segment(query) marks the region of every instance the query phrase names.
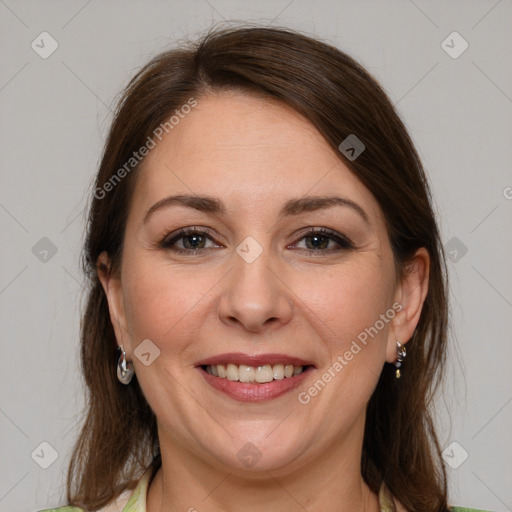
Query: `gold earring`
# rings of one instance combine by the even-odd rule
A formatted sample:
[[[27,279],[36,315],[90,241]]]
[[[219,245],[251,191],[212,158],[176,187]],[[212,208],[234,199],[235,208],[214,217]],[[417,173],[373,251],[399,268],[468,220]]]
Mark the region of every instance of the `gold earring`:
[[[397,359],[395,363],[396,370],[395,375],[398,380],[401,376],[400,368],[402,364],[403,359],[406,357],[406,348],[398,341],[396,341],[397,345]]]

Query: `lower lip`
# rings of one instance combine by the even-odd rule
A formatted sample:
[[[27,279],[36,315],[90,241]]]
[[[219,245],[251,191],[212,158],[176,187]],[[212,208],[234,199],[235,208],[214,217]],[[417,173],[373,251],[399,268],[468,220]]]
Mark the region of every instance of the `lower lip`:
[[[267,383],[247,383],[236,381],[231,381],[225,378],[221,378],[213,376],[201,367],[198,368],[207,383],[217,390],[236,400],[247,402],[258,402],[272,400],[294,389],[304,382],[308,377],[313,368],[309,366],[301,373],[297,375],[279,380],[274,380]]]

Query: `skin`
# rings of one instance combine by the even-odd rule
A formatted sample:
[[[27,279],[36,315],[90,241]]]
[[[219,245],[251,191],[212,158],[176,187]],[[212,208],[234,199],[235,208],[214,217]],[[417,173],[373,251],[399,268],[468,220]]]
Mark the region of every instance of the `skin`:
[[[376,200],[309,122],[283,104],[236,92],[225,92],[200,98],[198,105],[150,152],[138,177],[127,223],[120,275],[100,270],[100,278],[107,295],[116,338],[134,364],[137,378],[157,420],[163,465],[148,488],[147,512],[188,510],[209,511],[379,510],[377,495],[370,492],[359,472],[366,408],[384,364],[396,361],[396,339],[406,344],[417,325],[428,287],[429,255],[424,248],[417,251],[404,278],[398,282],[383,214]],[[276,399],[258,403],[244,403],[229,398],[209,386],[193,363],[227,351],[251,354],[284,353],[312,361],[316,367],[304,385]],[[298,393],[308,389],[350,346],[352,341],[391,307],[397,301],[403,308],[307,405],[298,402]],[[352,208],[340,206],[279,218],[279,211],[287,199],[332,194],[353,200],[367,213],[368,223]],[[158,245],[165,236],[185,227],[209,228],[213,235],[200,255],[181,254]],[[179,194],[210,195],[225,202],[226,215],[213,214],[178,205],[160,209],[143,220],[149,209],[164,197]],[[342,248],[333,240],[323,239],[324,254],[311,244],[313,235],[304,238],[303,229],[323,227],[350,238],[355,248]],[[260,257],[248,264],[234,249],[249,235],[263,248]],[[132,352],[147,338],[160,350],[160,355],[146,367]],[[245,467],[236,454],[249,441],[263,454],[252,468]],[[176,242],[181,250],[191,237]],[[110,263],[104,252],[97,262]]]

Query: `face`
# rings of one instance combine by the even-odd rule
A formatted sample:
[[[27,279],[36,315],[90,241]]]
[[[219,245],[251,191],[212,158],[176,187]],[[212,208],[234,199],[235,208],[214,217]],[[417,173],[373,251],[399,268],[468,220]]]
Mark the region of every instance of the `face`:
[[[310,464],[329,453],[361,443],[366,406],[385,362],[396,360],[396,339],[407,341],[413,332],[426,291],[414,278],[398,283],[384,218],[376,200],[309,122],[284,105],[244,94],[228,92],[200,99],[198,104],[148,155],[137,179],[126,228],[120,276],[102,276],[117,339],[134,363],[137,379],[157,418],[162,449],[174,450],[229,471],[289,470]],[[250,456],[260,457],[253,470]]]

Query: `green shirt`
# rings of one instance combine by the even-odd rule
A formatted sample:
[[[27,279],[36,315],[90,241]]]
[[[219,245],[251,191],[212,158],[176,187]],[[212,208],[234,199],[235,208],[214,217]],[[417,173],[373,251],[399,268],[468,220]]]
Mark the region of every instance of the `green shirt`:
[[[152,477],[158,468],[150,466],[142,476],[132,493],[126,492],[121,495],[116,502],[109,505],[97,512],[146,512],[146,500],[147,490],[151,481]],[[379,495],[379,503],[381,508],[381,512],[397,512],[390,492],[383,482],[380,488]],[[39,512],[86,512],[83,508],[67,506],[57,508],[49,509]],[[450,512],[491,512],[476,509],[461,507],[451,507]]]

